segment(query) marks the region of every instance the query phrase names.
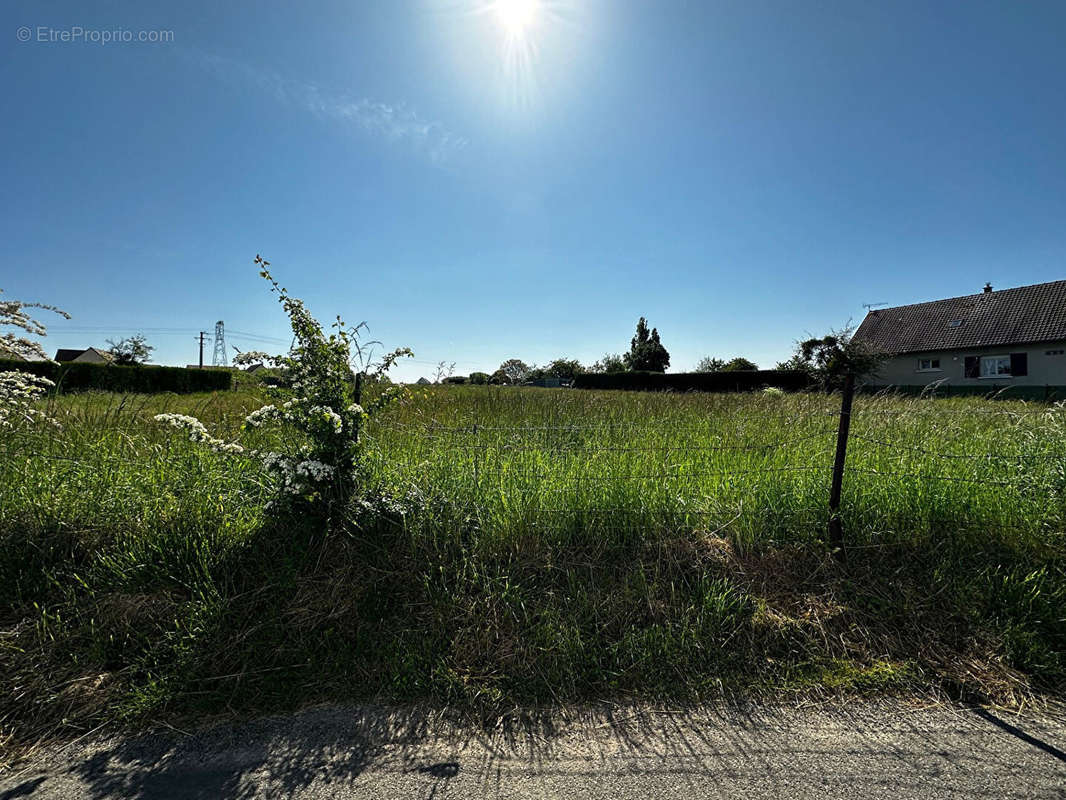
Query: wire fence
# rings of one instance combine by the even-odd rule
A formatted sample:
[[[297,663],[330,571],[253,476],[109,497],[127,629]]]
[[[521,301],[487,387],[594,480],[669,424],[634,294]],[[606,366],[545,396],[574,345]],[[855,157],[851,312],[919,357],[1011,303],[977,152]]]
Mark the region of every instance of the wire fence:
[[[447,505],[454,513],[482,517],[608,519],[668,517],[689,523],[703,515],[715,526],[736,517],[754,520],[796,518],[809,525],[858,510],[871,519],[895,509],[941,511],[949,494],[955,511],[1007,519],[1029,513],[1042,503],[1049,508],[1044,519],[1062,511],[1066,482],[1066,408],[1061,406],[957,407],[937,401],[887,403],[874,398],[807,396],[779,404],[714,399],[705,418],[688,410],[672,417],[656,414],[619,416],[617,408],[603,407],[603,419],[589,412],[570,420],[556,410],[547,411],[542,422],[502,413],[483,419],[454,416],[440,419],[395,415],[374,420],[363,431],[368,470],[379,484]],[[93,452],[95,464],[136,467],[146,454],[116,439],[109,452]],[[82,453],[65,452],[61,436],[51,447],[9,451],[73,466]],[[170,451],[156,447],[148,457],[165,460]],[[445,414],[472,414],[471,409],[446,409]]]
[[[870,518],[883,510],[942,506],[948,494],[961,516],[986,506],[1004,519],[1054,496],[1061,498],[1066,484],[1066,411],[1062,407],[954,408],[927,401],[886,408],[867,398],[854,408],[846,390],[845,396],[809,404],[800,411],[718,409],[708,420],[586,420],[507,425],[470,420],[383,423],[372,432],[385,452],[395,457],[390,467],[399,484],[413,485],[430,495],[441,488],[467,512],[478,516],[522,504],[523,513],[548,516],[656,512],[686,516],[712,509],[719,519],[734,507],[749,515],[822,519],[830,524],[844,512],[860,509]]]

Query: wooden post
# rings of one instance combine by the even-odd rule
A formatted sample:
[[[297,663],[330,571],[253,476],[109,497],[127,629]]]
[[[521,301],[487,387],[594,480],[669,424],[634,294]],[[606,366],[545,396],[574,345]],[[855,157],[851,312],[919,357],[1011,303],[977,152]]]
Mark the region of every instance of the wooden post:
[[[355,376],[353,391],[353,396],[354,402],[361,406],[364,380],[364,372],[360,371]],[[359,419],[356,424],[355,437],[355,443],[358,444],[362,425],[362,419]]]
[[[836,449],[829,505],[830,515],[828,530],[829,542],[833,550],[843,555],[844,551],[844,539],[842,523],[839,515],[843,476],[845,468],[847,446],[854,393],[855,376],[849,372],[845,378],[843,389],[842,402],[838,428]]]

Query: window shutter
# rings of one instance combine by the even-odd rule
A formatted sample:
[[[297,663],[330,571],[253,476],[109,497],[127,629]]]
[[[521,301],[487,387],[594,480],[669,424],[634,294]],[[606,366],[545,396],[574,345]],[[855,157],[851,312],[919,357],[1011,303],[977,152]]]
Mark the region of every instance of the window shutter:
[[[1027,376],[1027,353],[1014,353],[1010,355],[1011,375],[1015,377],[1020,376]]]
[[[964,377],[969,378],[980,378],[980,361],[978,356],[967,356],[965,359]]]

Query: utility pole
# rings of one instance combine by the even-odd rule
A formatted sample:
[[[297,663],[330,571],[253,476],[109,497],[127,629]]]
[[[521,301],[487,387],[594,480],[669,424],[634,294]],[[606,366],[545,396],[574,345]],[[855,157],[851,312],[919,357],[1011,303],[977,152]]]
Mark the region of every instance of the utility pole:
[[[203,370],[204,362],[203,360],[204,356],[204,347],[206,332],[200,331],[198,336],[199,342],[199,368]]]

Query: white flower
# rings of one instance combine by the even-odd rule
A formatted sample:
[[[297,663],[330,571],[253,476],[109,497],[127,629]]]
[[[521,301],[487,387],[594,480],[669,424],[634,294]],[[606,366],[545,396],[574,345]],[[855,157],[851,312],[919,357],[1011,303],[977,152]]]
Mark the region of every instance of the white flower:
[[[155,421],[166,424],[176,429],[188,431],[188,438],[190,442],[203,444],[217,452],[232,454],[243,454],[245,451],[243,447],[237,443],[229,442],[211,436],[205,427],[198,419],[186,415],[170,413],[164,413],[153,416]]]
[[[266,405],[250,413],[245,420],[246,425],[252,427],[259,427],[264,423],[277,420],[279,416],[278,409],[273,405]]]
[[[19,371],[0,372],[0,428],[11,428],[15,420],[21,419],[27,422],[46,421],[59,425],[33,405],[44,393],[47,388],[55,385],[50,379]]]
[[[309,477],[316,481],[323,481],[328,479],[333,475],[334,469],[330,466],[318,461],[312,460],[306,460],[297,464],[295,470],[296,474],[305,477]]]

